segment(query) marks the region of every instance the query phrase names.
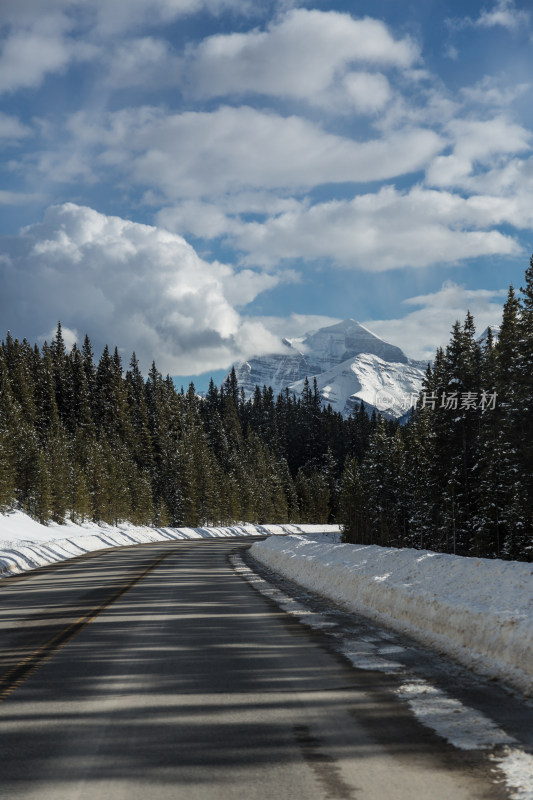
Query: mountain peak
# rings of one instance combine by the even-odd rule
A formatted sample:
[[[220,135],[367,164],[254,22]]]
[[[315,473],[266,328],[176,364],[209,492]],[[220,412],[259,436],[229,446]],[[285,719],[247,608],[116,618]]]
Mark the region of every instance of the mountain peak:
[[[347,414],[363,400],[368,407],[372,407],[372,396],[384,393],[393,397],[419,391],[424,373],[420,365],[410,361],[399,347],[386,342],[356,320],[349,318],[297,337],[283,338],[284,352],[250,359],[235,366],[238,381],[248,398],[252,395],[256,386],[271,386],[275,396],[287,389],[295,394],[301,394],[301,385],[306,377],[310,380],[316,377],[324,403],[331,403],[335,409]],[[397,417],[399,413],[393,402],[389,410],[378,407],[390,416]]]
[[[364,353],[375,355],[389,362],[407,363],[408,359],[400,348],[386,342],[360,323],[353,319],[347,319],[341,322],[322,328],[315,332],[306,335],[301,341],[304,351],[311,351],[321,358],[325,358],[332,362],[321,371],[325,371],[336,363],[338,364],[350,358]]]
[[[488,338],[488,333],[489,327],[493,336],[493,340],[497,341],[499,337],[500,331],[500,325],[494,325],[494,326],[488,326],[483,332],[477,339],[477,343],[484,345]]]

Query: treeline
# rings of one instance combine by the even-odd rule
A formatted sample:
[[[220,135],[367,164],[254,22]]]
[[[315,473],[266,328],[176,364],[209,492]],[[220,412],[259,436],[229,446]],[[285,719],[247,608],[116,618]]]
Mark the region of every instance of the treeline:
[[[501,328],[496,343],[490,331],[484,343],[477,343],[473,318],[469,313],[463,325],[456,322],[448,348],[438,350],[432,367],[428,367],[422,394],[408,424],[390,432],[382,419],[378,420],[363,458],[348,456],[343,474],[339,518],[345,525],[345,541],[389,546],[422,548],[477,557],[493,557],[533,561],[533,256],[519,298],[511,287],[505,304]]]
[[[0,345],[0,510],[18,507],[40,521],[131,521],[137,524],[188,526],[242,522],[341,522],[346,542],[420,548],[469,556],[533,560],[533,257],[519,298],[510,287],[497,340],[489,333],[483,344],[477,341],[472,315],[454,326],[449,346],[437,351],[433,365],[428,368],[418,405],[405,425],[368,414],[362,404],[348,419],[322,406],[317,386],[306,381],[300,398],[286,392],[275,398],[271,388],[263,387],[246,401],[233,370],[220,389],[212,381],[204,399],[197,396],[193,385],[180,390],[153,365],[145,380],[134,354],[126,371],[117,350],[106,348],[97,362],[89,339],[67,352],[59,323],[54,341],[41,347],[8,336]]]
[[[364,410],[350,421],[322,407],[317,388],[307,383],[300,399],[286,394],[275,399],[271,389],[257,389],[252,399],[245,401],[233,371],[220,390],[212,382],[204,400],[197,396],[192,383],[187,392],[177,390],[170,376],[163,377],[154,364],[145,380],[134,354],[125,372],[118,351],[106,348],[96,363],[89,338],[67,352],[59,323],[54,341],[41,347],[7,336],[0,346],[0,509],[20,508],[42,523],[70,519],[115,522],[126,519],[138,524],[194,526],[240,522],[327,522],[336,518],[341,472],[347,453],[362,457],[376,419],[369,420]]]

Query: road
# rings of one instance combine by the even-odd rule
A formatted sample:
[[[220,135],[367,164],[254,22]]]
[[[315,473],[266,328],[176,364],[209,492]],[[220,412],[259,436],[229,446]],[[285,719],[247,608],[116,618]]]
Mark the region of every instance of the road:
[[[0,583],[1,680],[0,685],[0,797],[4,800],[171,800],[295,800],[474,800],[496,800],[509,797],[478,754],[457,750],[417,722],[406,707],[396,699],[385,675],[373,677],[352,668],[326,646],[324,637],[307,629],[253,589],[229,564],[227,554],[249,548],[249,541],[240,540],[164,543],[105,551]]]

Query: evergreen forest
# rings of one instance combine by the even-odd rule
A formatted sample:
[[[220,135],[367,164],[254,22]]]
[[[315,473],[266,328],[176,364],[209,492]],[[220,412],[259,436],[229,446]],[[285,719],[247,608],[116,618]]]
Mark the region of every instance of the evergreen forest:
[[[532,256],[519,297],[510,286],[497,342],[489,330],[485,342],[477,342],[473,317],[468,313],[463,325],[456,321],[448,347],[437,351],[433,364],[428,367],[421,396],[407,424],[392,430],[380,417],[375,424],[362,460],[353,455],[347,457],[341,484],[338,518],[344,523],[344,540],[349,542],[424,549],[469,556],[533,561],[533,260]],[[469,397],[490,401],[470,405]]]
[[[350,454],[362,459],[372,424],[363,410],[351,421],[322,408],[316,385],[307,384],[300,399],[286,394],[275,399],[270,388],[256,389],[254,396],[245,402],[233,369],[221,389],[211,383],[205,398],[198,397],[193,384],[178,392],[170,376],[163,377],[154,363],[145,379],[134,354],[125,372],[118,351],[107,347],[96,361],[89,338],[67,353],[60,323],[53,341],[40,347],[7,336],[0,346],[0,509],[20,508],[42,523],[66,519],[102,521],[113,524],[123,520],[155,526],[196,526],[242,522],[325,522],[337,516],[338,487],[345,458]]]
[[[533,256],[519,295],[510,287],[497,340],[490,333],[479,343],[472,315],[454,325],[448,348],[439,350],[427,371],[419,402],[404,425],[367,412],[362,403],[347,420],[321,403],[317,386],[306,381],[300,398],[286,392],[275,398],[270,387],[258,387],[248,400],[239,389],[234,369],[220,388],[211,383],[205,397],[198,397],[193,386],[178,391],[170,376],[163,377],[154,363],[145,379],[134,354],[125,369],[118,350],[107,347],[96,360],[89,337],[67,352],[60,323],[53,341],[40,347],[8,335],[0,345],[0,510],[20,508],[42,523],[93,520],[113,524],[124,520],[152,526],[197,526],[243,522],[342,523],[345,542],[425,549],[470,556],[533,561]],[[471,397],[491,399],[491,403],[468,403]]]

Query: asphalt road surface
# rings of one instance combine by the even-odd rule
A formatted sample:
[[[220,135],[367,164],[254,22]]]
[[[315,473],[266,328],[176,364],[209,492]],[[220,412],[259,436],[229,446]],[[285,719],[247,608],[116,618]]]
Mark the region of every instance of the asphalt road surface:
[[[174,800],[179,797],[189,800],[326,800],[495,800],[508,797],[479,754],[457,750],[418,723],[406,707],[396,699],[384,675],[374,677],[352,668],[329,650],[322,635],[310,631],[253,589],[228,563],[228,554],[250,546],[241,539],[153,544],[106,551],[0,583],[0,799],[5,800]]]

